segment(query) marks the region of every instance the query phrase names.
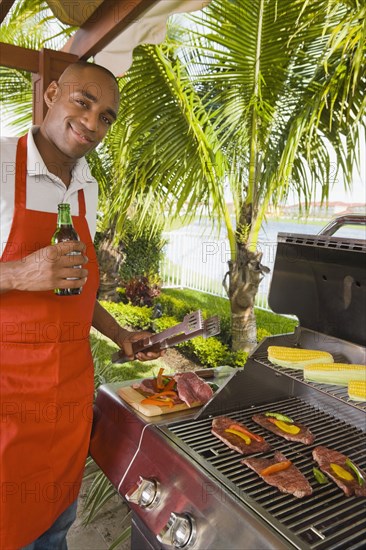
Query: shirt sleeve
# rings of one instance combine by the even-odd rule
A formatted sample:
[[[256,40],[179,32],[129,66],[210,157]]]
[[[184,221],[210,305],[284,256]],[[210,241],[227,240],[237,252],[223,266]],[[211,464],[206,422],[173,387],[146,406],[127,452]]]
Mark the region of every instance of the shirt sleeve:
[[[14,212],[15,190],[15,171],[16,149],[18,139],[14,137],[5,138],[0,138],[0,160],[1,166],[0,189],[0,240],[1,248],[0,255],[2,255],[9,237]]]

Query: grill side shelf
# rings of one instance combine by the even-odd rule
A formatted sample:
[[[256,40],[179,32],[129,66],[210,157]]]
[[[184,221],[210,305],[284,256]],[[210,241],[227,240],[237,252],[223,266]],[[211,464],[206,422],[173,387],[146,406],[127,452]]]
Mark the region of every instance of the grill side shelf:
[[[257,456],[272,456],[274,451],[278,450],[291,460],[308,479],[314,491],[312,496],[300,499],[281,493],[276,489],[268,485],[251,470],[239,463],[243,456],[230,449],[211,433],[212,417],[198,420],[174,423],[158,429],[164,432],[166,436],[186,453],[194,462],[198,463],[218,482],[212,490],[223,491],[230,491],[245,507],[249,507],[261,516],[270,526],[274,528],[296,548],[307,550],[348,548],[361,549],[366,537],[366,499],[345,497],[340,489],[332,482],[321,486],[313,479],[312,468],[314,464],[311,454],[313,448],[318,445],[328,446],[346,454],[362,468],[366,468],[366,457],[364,451],[366,444],[366,437],[358,427],[351,425],[296,397],[284,399],[231,412],[229,416],[235,420],[241,422],[264,437],[272,446],[272,451]],[[251,419],[252,415],[267,410],[277,410],[308,426],[316,437],[314,444],[309,446],[284,440],[258,426]]]

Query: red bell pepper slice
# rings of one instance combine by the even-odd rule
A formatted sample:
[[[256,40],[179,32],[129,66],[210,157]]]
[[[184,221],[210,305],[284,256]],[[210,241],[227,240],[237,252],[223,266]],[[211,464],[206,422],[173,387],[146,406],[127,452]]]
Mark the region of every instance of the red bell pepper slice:
[[[292,462],[290,461],[281,461],[283,462],[276,463],[265,468],[260,472],[260,475],[264,476],[279,472],[287,469],[291,466]]]

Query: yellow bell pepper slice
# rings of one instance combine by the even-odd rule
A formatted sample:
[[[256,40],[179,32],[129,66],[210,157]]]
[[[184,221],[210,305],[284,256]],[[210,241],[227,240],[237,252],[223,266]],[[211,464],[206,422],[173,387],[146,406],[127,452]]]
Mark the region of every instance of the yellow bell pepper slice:
[[[225,432],[231,433],[236,435],[244,440],[247,445],[249,445],[251,442],[251,438],[243,433],[238,431],[238,430],[227,428],[229,429],[225,429]]]
[[[347,481],[351,481],[355,480],[355,477],[348,471],[338,464],[334,463],[330,463],[331,468],[338,477]]]
[[[287,423],[280,420],[273,419],[273,421],[271,418],[272,423],[274,423],[278,428],[287,433],[295,435],[299,433],[301,428],[297,426],[292,424],[287,424]]]

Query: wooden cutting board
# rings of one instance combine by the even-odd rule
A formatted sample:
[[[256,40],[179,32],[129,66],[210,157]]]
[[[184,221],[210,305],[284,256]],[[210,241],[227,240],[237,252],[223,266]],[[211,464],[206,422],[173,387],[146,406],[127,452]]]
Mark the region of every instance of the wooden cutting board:
[[[200,406],[203,404],[199,402],[195,403],[189,408],[185,403],[173,405],[173,407],[161,407],[157,405],[152,405],[142,404],[141,402],[144,398],[144,396],[130,386],[125,386],[127,387],[122,387],[117,390],[118,393],[121,398],[132,407],[138,411],[146,416],[155,416],[165,414],[169,414],[175,412],[189,409]]]

